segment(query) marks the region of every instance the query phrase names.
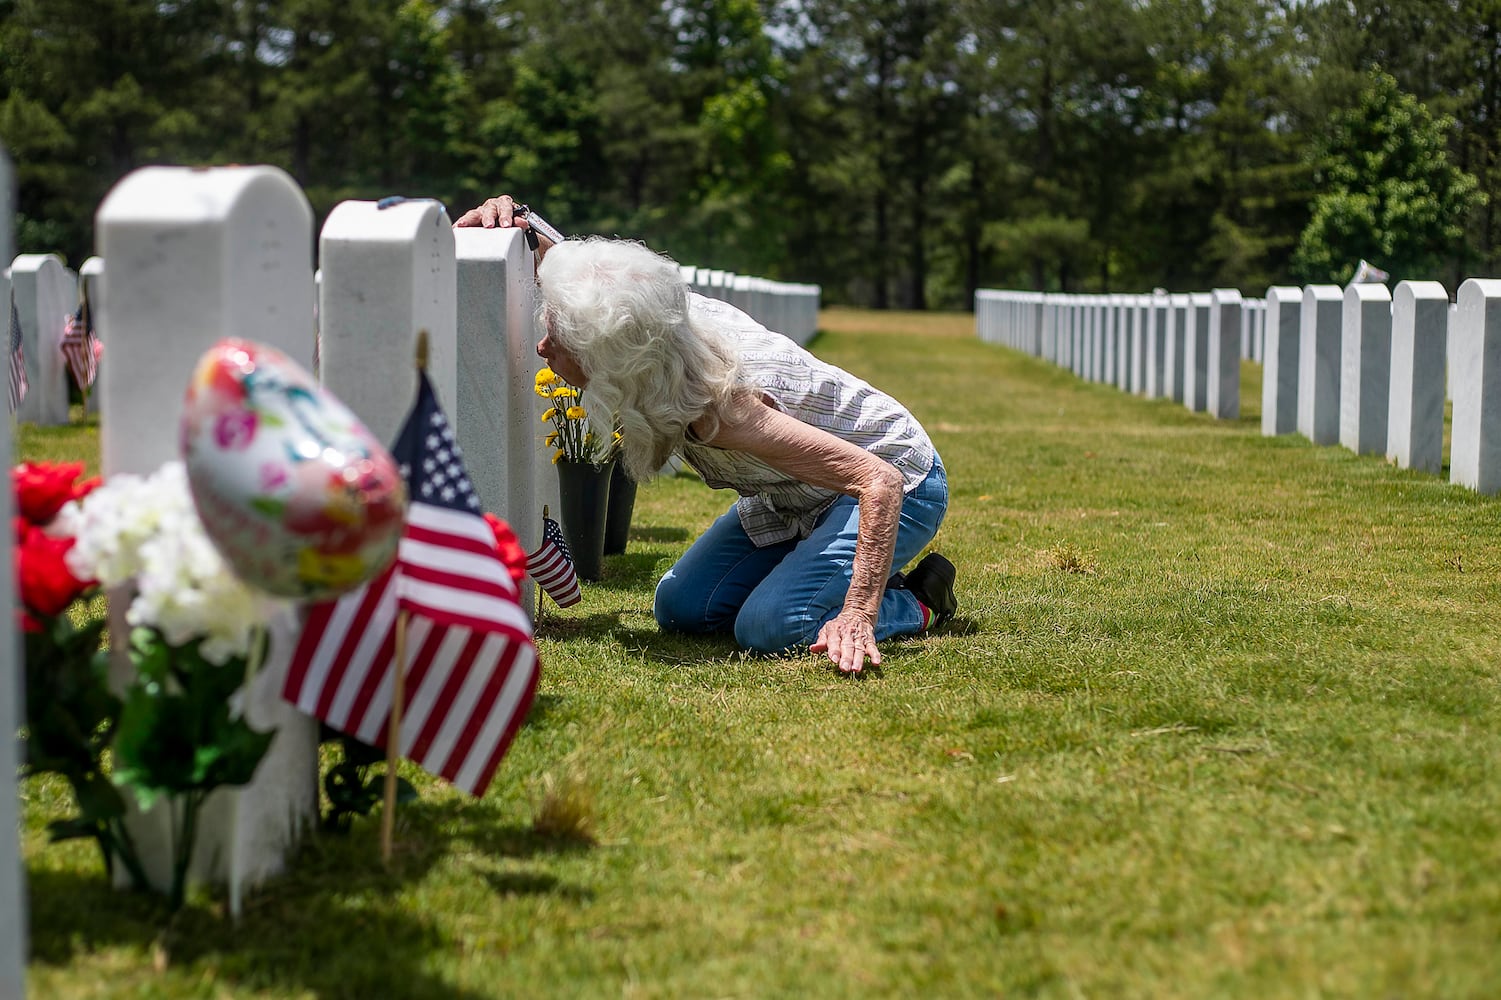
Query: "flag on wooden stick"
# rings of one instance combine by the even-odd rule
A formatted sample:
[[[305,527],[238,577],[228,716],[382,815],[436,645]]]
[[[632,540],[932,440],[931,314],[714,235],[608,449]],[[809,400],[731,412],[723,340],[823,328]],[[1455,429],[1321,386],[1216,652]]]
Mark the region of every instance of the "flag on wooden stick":
[[[530,707],[538,682],[539,668],[530,624],[509,571],[496,550],[495,535],[483,517],[452,432],[424,372],[419,372],[419,397],[392,451],[408,483],[410,502],[405,529],[395,562],[379,577],[335,602],[312,605],[282,695],[302,710],[370,745],[385,747],[396,681],[396,624],[400,611],[408,612],[399,753],[477,797],[483,793]]]
[[[543,540],[536,551],[528,555],[527,564],[528,574],[559,607],[568,607],[581,602],[581,593],[571,554],[567,546],[559,524],[544,513],[544,525]]]

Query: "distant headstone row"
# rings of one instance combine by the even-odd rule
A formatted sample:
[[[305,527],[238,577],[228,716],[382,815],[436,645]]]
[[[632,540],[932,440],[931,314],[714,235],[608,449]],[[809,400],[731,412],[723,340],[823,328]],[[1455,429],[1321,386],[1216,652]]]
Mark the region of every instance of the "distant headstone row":
[[[1046,358],[1084,377],[1152,398],[1168,398],[1225,420],[1239,417],[1239,358],[1263,363],[1261,422],[1264,435],[1297,433],[1320,445],[1339,444],[1359,454],[1383,455],[1402,467],[1438,473],[1443,469],[1444,401],[1452,398],[1450,481],[1487,494],[1501,493],[1501,280],[1471,279],[1461,285],[1456,306],[1437,282],[1404,281],[1392,291],[1379,284],[1273,286],[1262,300],[1244,299],[1233,289],[1186,295],[1067,295],[981,289],[975,297],[977,332],[981,339]]]
[[[1238,290],[1218,289],[1208,293],[1135,295],[1072,295],[980,290],[975,301],[978,334],[982,339],[1040,356],[1086,379],[1152,398],[1166,398],[1226,420],[1239,417],[1239,360],[1260,357],[1265,309],[1259,300],[1243,300]]]
[[[64,322],[78,307],[81,288],[86,288],[96,318],[100,313],[104,265],[102,256],[89,257],[76,272],[54,254],[28,253],[16,257],[6,274],[13,283],[29,389],[18,411],[18,420],[46,426],[64,425],[69,421],[69,373],[59,346]],[[818,285],[782,282],[726,271],[682,265],[684,280],[698,293],[730,302],[769,328],[805,345],[816,331],[822,291]],[[491,264],[460,265],[458,307],[467,314],[460,322],[494,323],[507,299],[486,280],[495,255],[491,237],[456,231],[458,246]],[[359,311],[378,322],[393,316],[383,305],[420,276],[413,275],[360,301]],[[468,354],[460,377],[473,377],[479,385],[502,373],[497,358],[481,359]],[[330,216],[334,235],[330,241],[326,224],[325,241],[337,256],[341,241],[338,232],[358,210],[338,207],[343,217]],[[372,358],[361,350],[347,361],[378,366],[390,360]],[[510,331],[519,331],[531,321],[518,313],[511,317]],[[508,348],[528,356],[529,346],[518,342]],[[89,397],[90,411],[98,410],[98,395]],[[479,470],[482,476],[494,472],[504,482],[501,470]],[[530,300],[511,302],[513,306],[530,308]],[[334,294],[335,309],[348,297]],[[506,378],[521,376],[507,369]],[[394,428],[401,416],[390,417]],[[345,205],[376,205],[351,201]],[[10,286],[0,284],[0,294]],[[379,211],[392,212],[398,205]]]
[[[733,272],[681,265],[684,279],[696,293],[726,301],[750,315],[769,329],[783,334],[801,345],[806,345],[816,331],[822,290],[819,285],[789,283],[737,274]]]

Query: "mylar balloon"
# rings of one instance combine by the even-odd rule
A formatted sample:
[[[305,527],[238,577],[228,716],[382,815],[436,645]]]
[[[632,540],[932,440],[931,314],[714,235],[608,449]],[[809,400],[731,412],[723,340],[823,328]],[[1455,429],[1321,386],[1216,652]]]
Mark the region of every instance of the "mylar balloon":
[[[227,337],[201,358],[188,387],[181,427],[181,447],[191,490],[204,529],[235,573],[248,584],[280,596],[311,600],[330,598],[355,587],[382,571],[392,560],[401,536],[406,500],[405,486],[392,457],[346,406],[317,384],[309,373],[273,347]]]

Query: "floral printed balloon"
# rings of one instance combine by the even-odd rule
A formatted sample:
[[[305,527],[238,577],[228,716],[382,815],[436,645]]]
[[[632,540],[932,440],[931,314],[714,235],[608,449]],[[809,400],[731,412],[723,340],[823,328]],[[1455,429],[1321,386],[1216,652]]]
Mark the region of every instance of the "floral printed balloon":
[[[391,455],[350,411],[285,354],[269,346],[227,337],[208,351],[197,365],[187,392],[181,427],[181,448],[193,498],[206,533],[235,572],[244,582],[276,595],[315,601],[339,595],[380,573],[393,559],[402,531],[406,500],[405,486]]]

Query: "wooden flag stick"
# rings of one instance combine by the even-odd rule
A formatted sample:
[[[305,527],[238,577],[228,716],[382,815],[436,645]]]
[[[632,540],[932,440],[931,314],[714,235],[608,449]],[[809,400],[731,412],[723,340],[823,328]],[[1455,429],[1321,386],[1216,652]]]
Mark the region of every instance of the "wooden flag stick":
[[[542,610],[544,593],[539,582],[537,585],[536,605],[535,603],[536,610],[535,619],[540,621]],[[548,505],[544,505],[543,511],[544,521],[544,539],[545,537],[545,524],[549,511]]]
[[[397,765],[400,758],[400,743],[401,721],[404,705],[404,682],[407,624],[409,612],[404,609],[398,612],[395,625],[392,702],[388,724],[384,802],[381,837],[382,861],[389,866],[392,856],[397,790]]]

